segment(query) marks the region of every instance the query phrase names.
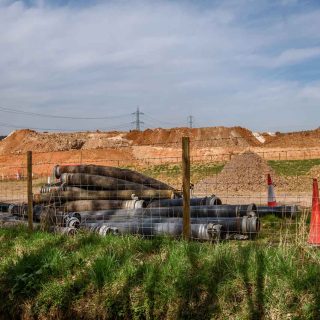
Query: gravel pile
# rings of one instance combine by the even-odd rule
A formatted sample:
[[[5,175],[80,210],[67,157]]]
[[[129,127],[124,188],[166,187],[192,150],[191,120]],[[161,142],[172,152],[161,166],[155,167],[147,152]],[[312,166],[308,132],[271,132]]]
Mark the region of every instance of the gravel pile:
[[[195,192],[205,192],[207,193],[221,191],[231,191],[235,192],[240,191],[245,191],[258,192],[266,190],[266,175],[270,173],[276,186],[284,186],[286,183],[285,179],[277,176],[267,162],[258,155],[250,151],[247,151],[243,153],[235,156],[225,166],[221,173],[217,175],[205,178],[195,186]]]
[[[309,171],[308,173],[311,178],[315,178],[320,179],[320,165],[315,165],[317,166],[312,167]]]

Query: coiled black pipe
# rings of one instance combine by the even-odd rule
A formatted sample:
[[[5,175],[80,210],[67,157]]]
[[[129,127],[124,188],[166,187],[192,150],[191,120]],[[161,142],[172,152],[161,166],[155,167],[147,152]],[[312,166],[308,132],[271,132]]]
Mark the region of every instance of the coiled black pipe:
[[[59,190],[61,189],[61,184],[62,186],[61,182],[56,182],[58,183],[44,184],[40,189],[40,193],[46,193]]]
[[[96,224],[98,223],[87,224],[83,227],[94,232],[104,235],[106,229],[110,234],[115,232],[112,230],[116,230],[116,234],[137,234],[145,236],[166,235],[177,237],[181,236],[182,230],[182,222],[166,223],[160,223],[148,224],[143,222],[141,223],[132,223]],[[191,237],[195,239],[204,240],[211,240],[220,238],[221,229],[221,225],[191,224]]]
[[[50,230],[55,233],[60,234],[62,234],[66,235],[71,236],[75,235],[77,231],[77,229],[72,227],[62,227],[54,226],[56,227],[51,227]]]
[[[175,193],[171,190],[156,190],[152,189],[142,190],[123,190],[99,191],[85,190],[80,188],[74,187],[63,187],[62,191],[56,191],[49,193],[42,193],[34,195],[33,199],[35,204],[42,203],[46,203],[58,201],[66,202],[64,201],[85,200],[131,200],[135,197],[141,200],[164,199],[171,198],[175,198]]]
[[[10,204],[8,210],[9,213],[18,216],[23,216],[27,215],[28,211],[28,205],[23,203],[21,204]]]
[[[190,201],[190,206],[207,206],[220,205],[222,204],[221,200],[217,197],[213,195],[214,196],[199,198],[191,198]],[[179,206],[183,206],[183,199],[181,198],[179,199],[172,199],[154,200],[149,203],[147,207],[149,208],[168,207]]]
[[[59,209],[65,212],[84,211],[95,211],[99,210],[120,209],[125,209],[144,208],[147,204],[142,200],[79,200],[77,201],[69,201],[63,204]]]
[[[43,205],[34,205],[33,208],[33,217],[35,221],[40,221],[41,215],[43,213],[45,206]]]
[[[8,212],[9,210],[9,208],[10,204],[6,203],[0,203],[0,212]]]
[[[92,232],[96,233],[100,235],[105,236],[109,234],[113,234],[115,235],[119,234],[117,227],[113,227],[107,224],[103,223],[92,223],[83,225],[82,224],[82,228]]]
[[[161,219],[131,219],[127,221],[107,221],[107,226],[114,227],[121,233],[140,234],[144,235],[169,234],[176,236],[180,236],[182,232],[182,218],[171,218]],[[258,217],[247,217],[221,218],[207,218],[209,219],[197,218],[191,219],[191,231],[194,226],[204,226],[221,225],[221,232],[231,234],[229,233],[245,234],[243,235],[252,234],[257,234],[260,230],[260,222]],[[98,225],[98,223],[85,223],[84,225]],[[208,237],[203,237],[198,234],[198,238],[202,239],[203,238],[208,239]]]
[[[142,190],[149,189],[151,188],[137,183],[116,178],[103,176],[95,175],[80,173],[70,174],[72,173],[63,173],[60,178],[62,183],[71,186],[79,186],[83,188],[89,189],[108,190]]]
[[[227,233],[250,234],[257,234],[260,230],[260,222],[259,218],[255,217],[250,217],[246,216],[244,217],[222,218],[191,218],[191,225],[198,224],[202,224],[209,225],[207,224],[221,225],[223,232]],[[116,221],[110,220],[106,223],[112,226],[116,226],[120,230],[125,227],[131,229],[137,226],[148,228],[152,228],[153,225],[162,224],[167,224],[182,223],[182,218],[143,218],[139,219],[135,218],[132,218],[125,221]],[[93,223],[92,221],[83,223],[81,225]]]
[[[165,190],[175,190],[172,187],[162,182],[155,179],[134,171],[127,169],[122,169],[114,167],[107,166],[89,165],[78,165],[62,166],[56,165],[53,170],[56,178],[60,178],[63,173],[80,173],[94,175],[110,177],[124,180],[129,181],[147,186],[150,188]]]
[[[298,212],[299,212],[299,209],[297,205],[284,205],[280,206],[271,207],[265,206],[258,206],[257,209],[257,215],[261,217],[266,215],[271,214],[275,215],[275,216],[283,218],[286,217],[292,218],[292,219],[296,217]]]
[[[89,220],[98,220],[119,219],[117,218],[123,219],[133,217],[152,217],[154,218],[159,217],[164,217],[181,218],[183,215],[183,207],[163,207],[165,208],[127,209],[111,210],[91,211],[79,212],[81,219]],[[204,217],[239,217],[249,215],[254,215],[255,206],[251,205],[243,205],[239,206],[231,205],[219,205],[217,206],[198,206],[190,207],[190,213],[191,217],[197,218]]]

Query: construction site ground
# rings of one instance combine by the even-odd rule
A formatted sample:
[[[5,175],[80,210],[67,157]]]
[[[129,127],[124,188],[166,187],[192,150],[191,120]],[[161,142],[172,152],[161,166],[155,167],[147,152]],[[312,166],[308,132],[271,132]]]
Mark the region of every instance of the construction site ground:
[[[225,203],[234,204],[255,203],[261,206],[267,202],[266,174],[270,173],[274,181],[277,201],[282,204],[297,204],[304,207],[295,219],[282,218],[271,215],[261,218],[261,231],[254,241],[241,242],[231,241],[216,245],[156,238],[151,241],[136,237],[100,237],[82,232],[73,237],[63,237],[38,231],[31,233],[22,228],[0,228],[0,253],[3,257],[0,264],[1,277],[0,282],[1,289],[9,298],[4,300],[0,307],[0,313],[12,316],[22,314],[24,319],[43,318],[74,318],[85,317],[93,319],[106,317],[115,318],[120,314],[141,317],[141,314],[163,319],[183,318],[186,314],[198,320],[209,314],[218,319],[248,318],[250,311],[247,307],[262,296],[258,306],[259,313],[250,312],[253,319],[259,314],[269,319],[318,319],[319,292],[318,287],[320,276],[315,264],[319,259],[319,252],[305,247],[309,230],[307,220],[311,203],[312,177],[320,177],[319,129],[311,132],[288,134],[255,134],[243,128],[205,128],[201,129],[148,130],[143,132],[115,133],[43,134],[27,130],[15,132],[0,142],[0,202],[25,202],[27,198],[26,163],[26,151],[33,150],[33,193],[39,193],[41,185],[49,181],[53,182],[52,169],[55,164],[93,164],[110,165],[130,168],[168,183],[181,190],[182,178],[181,151],[181,136],[191,135],[191,181],[193,185],[192,195],[197,196],[216,194]],[[274,286],[261,287],[266,280]],[[223,276],[221,281],[217,280],[216,274]]]
[[[52,163],[93,163],[118,166],[143,165],[153,165],[165,163],[179,163],[181,159],[181,138],[189,135],[191,143],[191,162],[225,162],[231,159],[234,155],[250,150],[267,160],[320,159],[320,129],[309,131],[286,133],[258,133],[239,127],[228,128],[224,127],[209,127],[192,129],[184,128],[162,129],[149,129],[144,131],[118,132],[90,132],[68,133],[42,133],[29,130],[19,130],[13,132],[0,142],[0,176],[16,174],[17,170],[25,166],[26,162],[26,151],[33,150],[34,168],[34,173],[40,175],[47,175],[51,168]]]
[[[81,163],[107,165],[131,168],[164,181],[179,189],[181,188],[181,138],[189,135],[191,143],[191,181],[194,185],[193,195],[203,195],[216,194],[229,204],[233,201],[264,203],[266,196],[266,174],[271,173],[279,199],[282,199],[285,203],[294,202],[310,203],[311,179],[320,176],[320,129],[309,131],[286,133],[258,133],[239,127],[211,127],[194,129],[182,128],[144,130],[146,131],[116,132],[43,133],[27,130],[14,131],[0,142],[0,202],[8,199],[23,200],[26,194],[20,188],[25,188],[26,166],[26,151],[33,150],[34,191],[52,175],[52,167],[56,164],[77,164]]]

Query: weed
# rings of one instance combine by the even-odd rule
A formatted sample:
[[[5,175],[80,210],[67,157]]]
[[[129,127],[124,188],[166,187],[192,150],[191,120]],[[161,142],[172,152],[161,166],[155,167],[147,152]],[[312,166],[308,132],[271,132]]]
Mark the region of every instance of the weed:
[[[232,242],[216,244],[180,241],[167,238],[144,239],[132,236],[120,237],[111,236],[103,237],[81,233],[71,238],[39,232],[31,234],[26,230],[0,229],[0,237],[1,241],[0,250],[1,259],[0,264],[0,318],[17,318],[27,314],[29,318],[88,318],[201,319],[235,319],[288,318],[288,314],[293,319],[318,319],[320,315],[320,296],[318,288],[320,274],[318,262],[320,255],[318,251],[310,251],[310,256],[298,247],[290,246],[276,246],[258,245],[264,242]],[[273,224],[277,218],[270,216],[265,219],[265,225]],[[310,259],[311,254],[318,259]]]
[[[274,169],[276,173],[280,175],[289,176],[306,175],[312,167],[316,165],[320,165],[320,159],[309,159],[307,160],[272,160],[268,161],[268,164]]]

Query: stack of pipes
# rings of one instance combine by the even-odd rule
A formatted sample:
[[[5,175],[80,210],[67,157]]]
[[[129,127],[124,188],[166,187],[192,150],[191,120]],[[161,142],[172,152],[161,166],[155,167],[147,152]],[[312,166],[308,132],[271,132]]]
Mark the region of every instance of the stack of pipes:
[[[62,166],[56,165],[53,170],[54,176],[60,180],[56,183],[43,186],[40,193],[34,196],[35,209],[35,217],[41,216],[41,209],[49,204],[54,207],[57,216],[64,217],[59,220],[65,228],[84,228],[102,234],[110,233],[131,234],[140,234],[144,236],[161,235],[180,236],[182,232],[183,200],[179,192],[167,184],[132,170],[104,166],[90,165],[78,165]],[[194,198],[190,200],[191,230],[192,237],[203,240],[209,240],[223,237],[228,238],[235,236],[241,238],[246,238],[259,232],[260,226],[259,220],[256,216],[256,205],[222,205],[221,200],[214,196],[201,198]]]
[[[62,166],[56,165],[53,170],[54,175],[59,181],[58,183],[48,184],[41,188],[40,194],[35,195],[34,199],[34,203],[53,202],[57,200],[64,202],[77,201],[81,200],[83,205],[85,200],[111,200],[114,202],[105,203],[105,206],[111,205],[105,209],[126,208],[126,202],[119,202],[122,201],[137,199],[143,200],[176,198],[182,196],[174,188],[162,182],[132,170],[113,167],[93,165],[78,165]]]
[[[106,166],[90,165],[58,165],[53,168],[53,173],[58,182],[43,185],[39,193],[34,195],[34,221],[39,222],[44,217],[49,217],[51,226],[54,231],[73,235],[77,228],[87,229],[100,234],[114,233],[127,234],[140,234],[144,236],[161,235],[180,236],[182,232],[183,202],[180,192],[165,183],[132,170]],[[254,204],[244,205],[227,205],[223,204],[215,195],[208,197],[190,199],[191,237],[202,240],[224,239],[241,239],[250,238],[258,233],[260,229],[260,222],[259,217],[272,213],[280,217],[288,216],[293,217],[297,211],[296,206],[258,207]],[[0,211],[6,212],[5,220],[24,220],[27,216],[27,204],[0,204]]]

